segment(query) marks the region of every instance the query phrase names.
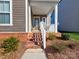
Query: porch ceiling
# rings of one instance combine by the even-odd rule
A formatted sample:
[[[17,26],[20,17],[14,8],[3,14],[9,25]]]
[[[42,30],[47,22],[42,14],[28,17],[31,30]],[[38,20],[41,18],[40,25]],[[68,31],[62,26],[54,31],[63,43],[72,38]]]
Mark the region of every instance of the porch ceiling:
[[[57,2],[61,0],[29,0],[32,1],[48,1]]]
[[[58,0],[30,0],[30,4],[32,8],[32,13],[35,15],[47,15],[49,12],[54,10],[54,6],[60,1]]]

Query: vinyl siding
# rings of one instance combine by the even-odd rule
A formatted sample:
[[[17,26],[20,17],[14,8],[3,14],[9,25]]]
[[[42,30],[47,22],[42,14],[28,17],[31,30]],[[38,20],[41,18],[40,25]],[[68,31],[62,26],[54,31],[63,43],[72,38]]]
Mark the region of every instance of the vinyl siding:
[[[71,31],[75,32],[79,32],[79,0],[62,0],[62,1],[59,5],[59,30],[62,31],[70,31],[73,32]]]
[[[12,18],[13,22],[13,26],[0,26],[0,32],[25,32],[25,0],[12,0],[12,6],[13,4],[12,8],[13,6],[12,11],[13,11],[12,16],[13,14]]]

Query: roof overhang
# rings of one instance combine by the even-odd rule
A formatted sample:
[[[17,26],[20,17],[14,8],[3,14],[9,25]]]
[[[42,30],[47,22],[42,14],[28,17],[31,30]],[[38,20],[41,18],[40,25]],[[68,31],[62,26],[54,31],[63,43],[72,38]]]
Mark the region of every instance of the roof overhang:
[[[54,6],[61,0],[31,0],[29,1],[32,8],[32,13],[35,15],[47,15],[50,11],[51,9],[53,12],[54,8]]]

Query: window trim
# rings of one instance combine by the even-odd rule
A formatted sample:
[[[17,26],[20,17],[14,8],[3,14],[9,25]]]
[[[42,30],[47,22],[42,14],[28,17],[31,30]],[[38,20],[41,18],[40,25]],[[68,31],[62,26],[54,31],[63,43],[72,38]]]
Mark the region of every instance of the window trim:
[[[10,18],[10,24],[0,24],[0,26],[12,26],[13,25],[12,14],[12,0],[10,0]],[[8,1],[9,1],[9,0],[6,0]],[[5,13],[5,12],[4,11],[4,13]]]

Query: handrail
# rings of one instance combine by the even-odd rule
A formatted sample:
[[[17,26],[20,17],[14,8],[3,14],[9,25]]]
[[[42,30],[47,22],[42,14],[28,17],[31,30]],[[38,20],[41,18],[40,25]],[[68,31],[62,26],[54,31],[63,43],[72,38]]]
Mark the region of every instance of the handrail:
[[[46,26],[44,24],[46,23],[42,22],[44,21],[40,22],[40,28],[42,36],[43,47],[45,50],[46,46],[46,31],[44,26]]]

